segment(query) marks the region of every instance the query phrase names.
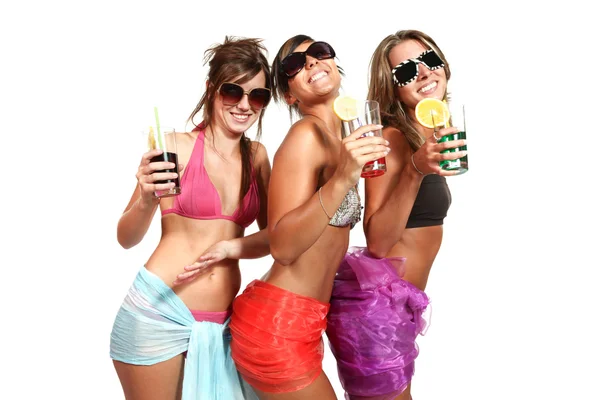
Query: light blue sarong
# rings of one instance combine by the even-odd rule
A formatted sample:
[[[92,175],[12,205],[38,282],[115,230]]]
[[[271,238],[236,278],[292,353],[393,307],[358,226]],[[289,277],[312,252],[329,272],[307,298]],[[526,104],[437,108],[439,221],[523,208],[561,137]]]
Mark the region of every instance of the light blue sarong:
[[[229,320],[222,324],[207,321],[197,322],[183,302],[159,277],[142,267],[131,287],[116,317],[111,335],[110,354],[112,359],[133,365],[152,365],[172,358],[187,351],[184,372],[182,400],[202,399],[207,400],[258,400],[253,391],[240,377],[231,358],[229,324]]]

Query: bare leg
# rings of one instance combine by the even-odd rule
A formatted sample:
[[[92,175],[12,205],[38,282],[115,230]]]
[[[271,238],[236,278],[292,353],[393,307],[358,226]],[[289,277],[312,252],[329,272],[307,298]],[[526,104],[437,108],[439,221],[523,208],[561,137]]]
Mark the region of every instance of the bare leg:
[[[412,284],[420,290],[425,291],[426,286],[429,276],[431,269],[431,265],[420,268],[415,268],[407,269],[402,279]],[[412,397],[410,393],[411,386],[409,382],[408,388],[393,400],[412,400]]]
[[[144,366],[128,364],[116,361],[113,361],[116,371],[122,385],[126,400],[180,400],[182,390],[184,358],[182,354],[163,362],[149,366]]]
[[[350,400],[380,400],[384,398],[388,399],[388,395],[371,396],[356,396],[350,395]],[[407,387],[400,395],[396,396],[393,400],[412,400],[412,398],[410,392],[410,382]]]
[[[410,382],[408,386],[399,396],[395,397],[395,399],[393,400],[412,400],[412,397],[410,393],[410,391],[411,387]]]
[[[337,400],[335,393],[327,377],[322,370],[321,373],[317,379],[308,386],[296,392],[282,393],[272,393],[262,392],[256,389],[254,389],[260,400],[305,400],[309,399],[328,400]]]

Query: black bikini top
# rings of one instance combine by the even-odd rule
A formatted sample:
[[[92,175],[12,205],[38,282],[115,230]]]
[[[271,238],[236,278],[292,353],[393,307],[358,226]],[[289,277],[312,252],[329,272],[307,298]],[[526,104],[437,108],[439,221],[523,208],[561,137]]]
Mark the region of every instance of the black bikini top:
[[[446,215],[451,203],[451,194],[444,177],[435,174],[431,174],[424,177],[406,225],[406,228],[412,228],[441,225]]]

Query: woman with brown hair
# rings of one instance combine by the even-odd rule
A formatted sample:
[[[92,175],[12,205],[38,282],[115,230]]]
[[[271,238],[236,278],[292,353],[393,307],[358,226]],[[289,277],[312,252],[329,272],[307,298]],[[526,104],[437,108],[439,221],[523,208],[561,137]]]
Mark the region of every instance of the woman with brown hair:
[[[347,249],[351,229],[361,218],[362,208],[356,187],[364,163],[384,157],[388,150],[382,137],[359,138],[363,134],[382,127],[368,124],[342,140],[342,123],[333,110],[334,101],[338,96],[341,83],[341,75],[334,59],[335,51],[328,43],[316,41],[305,35],[297,35],[285,42],[276,56],[272,68],[276,96],[302,117],[290,128],[274,158],[272,178],[269,189],[268,227],[273,265],[263,279],[253,281],[234,302],[231,326],[232,340],[232,356],[240,373],[262,400],[312,399],[331,400],[336,398],[331,385],[321,368],[324,351],[322,340],[335,272]]]
[[[169,189],[173,184],[158,181],[175,178],[176,174],[157,171],[175,167],[165,162],[150,162],[161,150],[152,150],[143,155],[138,171],[136,188],[118,224],[117,235],[119,243],[125,248],[133,247],[143,239],[156,211],[160,206],[162,235],[158,246],[139,272],[116,317],[111,336],[110,352],[127,400],[204,399],[237,400],[247,398],[243,386],[230,355],[228,326],[232,302],[242,284],[238,259],[262,257],[270,253],[266,229],[267,213],[267,192],[270,176],[270,164],[264,146],[247,138],[244,134],[257,120],[260,137],[262,117],[271,97],[271,83],[269,67],[260,39],[226,38],[224,42],[205,51],[205,60],[209,65],[206,90],[189,119],[193,123],[196,115],[202,111],[202,121],[191,132],[177,133],[178,151],[181,174],[181,192],[178,196],[159,199],[153,195],[154,191]],[[244,230],[256,220],[261,231],[244,238]]]

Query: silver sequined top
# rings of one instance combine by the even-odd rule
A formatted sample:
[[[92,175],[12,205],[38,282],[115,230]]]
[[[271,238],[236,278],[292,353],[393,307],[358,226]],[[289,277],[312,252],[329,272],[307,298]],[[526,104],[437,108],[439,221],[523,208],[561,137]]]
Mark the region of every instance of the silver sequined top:
[[[347,193],[339,207],[330,221],[329,225],[340,227],[344,227],[350,225],[352,229],[355,224],[361,220],[361,216],[362,208],[360,196],[356,188],[354,187]]]

